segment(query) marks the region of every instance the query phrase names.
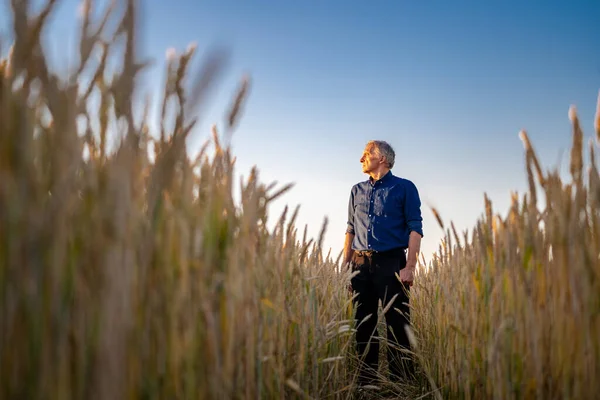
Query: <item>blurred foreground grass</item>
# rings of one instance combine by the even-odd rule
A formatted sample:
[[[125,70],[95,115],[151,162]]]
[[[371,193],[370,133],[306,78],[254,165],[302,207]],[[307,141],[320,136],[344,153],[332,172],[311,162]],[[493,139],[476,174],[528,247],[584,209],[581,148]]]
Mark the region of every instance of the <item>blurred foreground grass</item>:
[[[28,15],[28,1],[13,2],[14,42],[0,69],[0,397],[5,399],[68,398],[169,398],[262,398],[342,396],[351,378],[346,357],[350,339],[348,295],[331,259],[322,257],[321,243],[298,236],[293,215],[283,214],[273,232],[266,229],[268,203],[289,189],[262,184],[255,169],[241,182],[234,181],[234,160],[228,149],[221,146],[216,126],[211,140],[195,161],[187,158],[184,141],[193,128],[195,111],[203,107],[225,61],[221,54],[209,54],[187,89],[183,83],[194,49],[169,59],[160,132],[151,132],[147,113],[136,123],[134,104],[135,77],[143,66],[136,56],[136,2],[123,2],[124,8],[108,9],[103,22],[92,20],[91,3],[84,2],[80,46],[80,64],[70,77],[59,77],[49,68],[40,43],[40,33],[56,2],[51,1],[39,15]],[[224,128],[231,134],[248,89],[248,81],[243,81]],[[111,152],[107,143],[118,133],[119,145]],[[233,201],[234,185],[240,185],[241,201]],[[115,72],[108,68],[108,53],[119,67]]]

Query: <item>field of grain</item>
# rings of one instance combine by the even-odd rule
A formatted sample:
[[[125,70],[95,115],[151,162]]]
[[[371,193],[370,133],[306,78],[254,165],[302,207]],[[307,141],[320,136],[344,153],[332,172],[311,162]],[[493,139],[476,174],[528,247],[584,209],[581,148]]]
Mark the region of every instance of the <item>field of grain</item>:
[[[419,331],[421,357],[424,367],[445,397],[472,399],[593,399],[600,391],[600,250],[600,180],[595,152],[600,142],[600,97],[596,119],[596,141],[591,139],[586,152],[581,126],[574,106],[569,111],[572,127],[572,145],[570,157],[570,179],[565,183],[557,170],[543,171],[525,131],[520,133],[525,149],[529,191],[521,196],[514,194],[508,215],[496,214],[487,196],[481,219],[470,233],[459,235],[453,224],[446,228],[446,235],[427,273],[421,275],[413,304],[415,311],[414,323]],[[438,214],[438,222],[444,227],[443,219]]]
[[[193,127],[195,111],[207,102],[206,93],[215,83],[223,63],[218,54],[208,56],[199,72],[185,71],[195,49],[170,59],[163,100],[177,104],[175,113],[164,112],[163,121],[174,121],[173,127],[163,126],[161,132],[150,132],[147,119],[135,120],[133,106],[134,77],[141,67],[136,56],[134,1],[122,15],[111,13],[107,17],[118,29],[101,33],[111,41],[101,41],[97,22],[84,17],[80,47],[81,68],[69,77],[57,77],[49,70],[40,45],[40,31],[54,3],[36,17],[26,15],[24,1],[13,4],[15,41],[0,69],[0,380],[2,399],[71,398],[280,398],[285,395],[320,397],[342,393],[351,382],[347,349],[352,334],[348,328],[349,300],[344,283],[334,271],[334,262],[321,256],[321,242],[309,240],[296,230],[292,211],[282,217],[273,232],[266,229],[268,204],[288,189],[261,183],[255,169],[242,182],[234,181],[234,160],[228,149],[220,146],[217,126],[205,151],[195,160],[188,159],[183,143]],[[229,134],[235,126],[249,82],[243,80],[223,130]],[[107,53],[118,54],[121,70],[111,75],[105,62]],[[110,132],[117,132],[123,140],[115,151],[107,151]],[[241,187],[241,202],[233,201],[234,185]],[[194,83],[183,89],[182,80],[186,73]]]
[[[348,276],[336,272],[340,260],[322,253],[322,235],[314,240],[295,227],[296,210],[287,210],[281,215],[269,216],[268,205],[291,187],[262,183],[255,168],[240,182],[235,177],[235,157],[220,139],[236,130],[251,81],[242,79],[223,126],[214,126],[211,139],[197,158],[189,159],[184,142],[194,130],[197,112],[206,106],[226,60],[218,53],[207,54],[197,72],[189,67],[195,48],[169,58],[158,131],[153,131],[147,112],[140,116],[134,106],[135,77],[145,66],[137,56],[135,1],[129,0],[123,14],[110,9],[101,19],[92,18],[88,1],[83,3],[79,48],[80,66],[69,76],[57,76],[49,67],[39,38],[56,2],[52,1],[37,15],[27,15],[27,1],[13,2],[14,40],[8,52],[4,41],[0,47],[0,105],[0,397],[8,399],[208,399],[353,398],[354,364],[351,298],[346,289]],[[600,186],[596,165],[584,168],[582,132],[573,111],[572,182],[563,183],[556,172],[544,173],[524,132],[531,191],[522,197],[516,196],[509,215],[502,219],[487,202],[484,216],[471,233],[460,237],[452,226],[429,268],[419,273],[413,296],[415,351],[421,369],[413,384],[404,386],[388,382],[384,392],[370,397],[501,399],[524,398],[592,398],[600,389]],[[108,55],[117,60],[118,70],[109,69]],[[121,139],[116,149],[108,146],[115,134]],[[592,161],[595,144],[588,146]]]

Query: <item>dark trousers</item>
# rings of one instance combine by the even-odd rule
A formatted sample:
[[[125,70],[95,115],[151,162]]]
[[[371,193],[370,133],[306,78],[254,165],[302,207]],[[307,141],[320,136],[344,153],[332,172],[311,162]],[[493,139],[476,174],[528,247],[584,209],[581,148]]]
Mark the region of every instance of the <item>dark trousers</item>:
[[[361,271],[351,281],[353,291],[357,294],[354,303],[356,311],[355,321],[357,330],[356,337],[356,347],[358,355],[361,361],[359,365],[359,383],[365,384],[375,380],[375,374],[378,369],[379,343],[377,336],[378,305],[380,299],[384,309],[388,306],[390,301],[397,295],[392,304],[384,315],[387,327],[388,350],[387,355],[391,380],[406,378],[413,372],[412,357],[401,350],[402,348],[410,350],[410,344],[405,329],[410,322],[409,297],[409,286],[401,283],[397,278],[395,274],[406,266],[406,255],[403,249],[382,253],[363,254],[355,252],[352,261],[352,269]]]

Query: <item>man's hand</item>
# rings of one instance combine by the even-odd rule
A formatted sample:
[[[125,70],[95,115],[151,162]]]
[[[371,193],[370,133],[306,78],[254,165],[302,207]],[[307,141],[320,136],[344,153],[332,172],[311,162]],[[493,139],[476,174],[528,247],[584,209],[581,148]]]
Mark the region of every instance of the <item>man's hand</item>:
[[[400,270],[399,274],[399,278],[400,282],[409,284],[409,287],[413,285],[415,269],[416,269],[415,266],[411,266],[407,265],[406,267]]]
[[[399,278],[402,283],[406,283],[410,286],[413,286],[414,275],[416,268],[418,255],[420,250],[421,235],[415,231],[411,231],[409,237],[409,243],[408,247],[407,260],[405,268],[401,270],[399,274]]]
[[[350,261],[344,262],[344,267],[347,271],[351,271],[352,269],[352,265]],[[351,296],[353,295],[353,290],[351,281],[350,281],[347,286],[348,291]]]

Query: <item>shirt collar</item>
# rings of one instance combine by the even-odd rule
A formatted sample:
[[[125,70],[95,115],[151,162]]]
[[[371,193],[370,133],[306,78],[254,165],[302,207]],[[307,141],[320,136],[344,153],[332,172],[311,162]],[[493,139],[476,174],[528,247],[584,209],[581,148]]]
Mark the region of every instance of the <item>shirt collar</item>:
[[[378,182],[381,182],[381,184],[384,184],[391,179],[393,175],[391,170],[389,170],[384,176],[377,181],[377,182],[373,181],[372,177],[368,177],[370,178],[368,180],[371,185],[375,185]]]

